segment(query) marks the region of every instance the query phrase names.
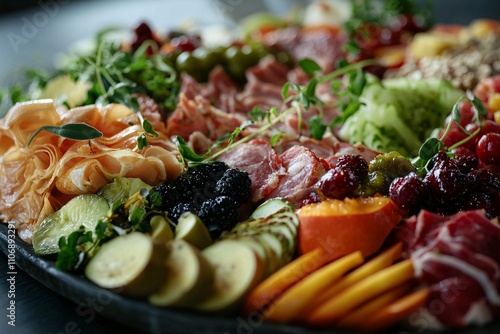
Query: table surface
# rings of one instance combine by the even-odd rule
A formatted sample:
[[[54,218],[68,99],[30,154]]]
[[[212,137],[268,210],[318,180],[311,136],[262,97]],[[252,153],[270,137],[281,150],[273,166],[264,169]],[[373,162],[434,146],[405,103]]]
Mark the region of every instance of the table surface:
[[[52,67],[52,60],[58,53],[66,51],[69,46],[82,39],[90,37],[104,26],[133,26],[146,19],[154,28],[164,29],[177,26],[190,18],[202,24],[231,24],[218,10],[223,9],[236,16],[252,9],[257,10],[265,8],[269,1],[218,0],[210,1],[197,0],[141,1],[120,1],[119,7],[116,0],[97,1],[56,0],[42,2],[51,4],[51,7],[39,5],[32,8],[0,15],[0,87],[10,84],[15,77],[13,69],[24,66],[34,66]],[[39,334],[52,333],[112,333],[117,332],[134,333],[114,321],[98,316],[91,320],[83,317],[77,311],[77,306],[63,297],[53,292],[19,269],[16,275],[16,327],[8,326],[5,315],[8,301],[5,297],[9,290],[7,260],[6,256],[0,252],[0,284],[1,304],[0,333],[35,333]],[[493,0],[460,1],[456,0],[439,0],[436,5],[437,18],[440,22],[451,23],[468,23],[470,18],[486,17],[500,20],[500,2]],[[275,10],[283,10],[287,1],[282,0],[271,3]]]

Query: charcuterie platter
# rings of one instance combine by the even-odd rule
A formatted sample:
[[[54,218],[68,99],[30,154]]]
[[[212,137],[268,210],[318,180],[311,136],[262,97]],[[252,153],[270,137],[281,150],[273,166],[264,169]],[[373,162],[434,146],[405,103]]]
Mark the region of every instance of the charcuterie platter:
[[[20,82],[2,92],[2,102],[7,106],[0,121],[0,214],[4,253],[16,253],[18,266],[49,287],[77,303],[89,292],[106,300],[103,314],[140,330],[174,332],[326,332],[347,330],[359,332],[496,329],[500,299],[498,282],[500,225],[500,77],[499,58],[500,22],[479,18],[461,26],[433,23],[429,9],[410,1],[313,1],[282,15],[262,11],[242,18],[234,29],[199,26],[192,22],[163,32],[142,21],[133,28],[103,30],[95,36],[87,48],[62,55],[54,72],[30,68]]]

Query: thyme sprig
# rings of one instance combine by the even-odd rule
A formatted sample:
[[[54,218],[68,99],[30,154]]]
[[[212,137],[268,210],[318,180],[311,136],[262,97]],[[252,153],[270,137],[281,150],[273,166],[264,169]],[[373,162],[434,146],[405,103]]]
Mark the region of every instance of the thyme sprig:
[[[302,123],[302,108],[307,110],[313,105],[318,106],[319,114],[308,120],[308,124],[310,128],[310,135],[315,139],[320,140],[328,128],[333,127],[343,120],[335,120],[329,124],[324,124],[322,110],[324,104],[316,95],[316,88],[319,83],[331,82],[332,92],[339,97],[338,106],[346,119],[346,113],[353,114],[361,104],[359,98],[366,83],[366,78],[363,68],[373,64],[373,60],[367,60],[352,64],[340,63],[338,70],[325,74],[321,74],[321,68],[314,60],[306,58],[299,61],[299,66],[313,78],[305,85],[299,85],[288,82],[284,84],[281,91],[283,102],[281,108],[272,107],[267,110],[257,107],[249,113],[250,120],[244,122],[231,133],[227,134],[215,142],[204,155],[199,155],[191,150],[182,137],[178,136],[176,140],[177,147],[182,158],[187,166],[192,166],[202,163],[206,163],[216,159],[233,148],[250,141],[265,133],[290,115],[296,113],[299,118],[299,128]],[[259,126],[256,130],[239,139],[241,132],[251,126]],[[282,134],[279,132],[271,137],[270,144],[275,145]],[[347,76],[348,80],[343,80],[343,76]]]

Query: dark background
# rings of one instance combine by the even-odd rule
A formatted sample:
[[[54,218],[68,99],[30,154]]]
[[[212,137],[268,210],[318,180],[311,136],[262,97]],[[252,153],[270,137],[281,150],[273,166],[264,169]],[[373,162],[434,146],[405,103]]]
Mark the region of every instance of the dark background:
[[[0,87],[8,86],[16,82],[19,76],[16,70],[22,67],[36,67],[52,68],[57,55],[73,47],[77,42],[92,36],[103,27],[114,26],[130,28],[145,20],[160,32],[164,32],[169,28],[176,27],[190,19],[200,24],[216,24],[235,25],[231,18],[237,18],[253,12],[269,9],[279,12],[287,12],[294,3],[305,4],[308,0],[144,0],[140,1],[130,0],[0,0]],[[467,24],[474,18],[491,18],[500,20],[500,0],[431,0],[435,9],[435,18],[437,22],[456,24]],[[416,0],[422,2],[428,0]]]

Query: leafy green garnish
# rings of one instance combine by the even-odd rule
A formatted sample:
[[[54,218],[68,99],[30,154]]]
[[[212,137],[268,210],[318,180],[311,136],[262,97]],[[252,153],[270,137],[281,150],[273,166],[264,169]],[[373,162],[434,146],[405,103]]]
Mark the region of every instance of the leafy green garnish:
[[[141,190],[134,194],[125,202],[117,201],[113,204],[107,216],[100,220],[93,231],[88,231],[82,226],[65,237],[59,239],[59,250],[55,264],[57,268],[67,271],[80,271],[100,247],[106,242],[120,235],[129,233],[133,231],[139,231],[145,233],[152,231],[149,221],[152,215],[157,214],[164,214],[155,209],[161,205],[161,196],[154,192],[149,196],[148,192]],[[133,208],[132,212],[129,211]]]
[[[420,148],[417,157],[412,160],[413,165],[425,172],[430,161],[440,150],[446,150],[449,154],[456,148],[471,140],[473,138],[480,132],[484,124],[485,118],[487,111],[482,102],[477,96],[468,93],[468,94],[460,97],[453,107],[451,113],[451,118],[442,134],[439,138],[432,136],[425,141]],[[463,101],[469,101],[473,107],[472,109],[474,114],[470,122],[479,122],[479,127],[473,132],[471,132],[461,126],[460,123],[461,119],[460,110]],[[448,134],[453,124],[454,123],[468,136],[449,147],[445,147],[443,141]]]
[[[26,147],[28,147],[36,136],[42,131],[47,131],[62,137],[75,140],[87,140],[99,138],[103,135],[100,131],[89,125],[84,123],[68,123],[61,126],[43,126],[38,129],[31,135],[26,144]]]
[[[298,125],[302,124],[302,108],[309,109],[311,105],[315,105],[319,111],[319,115],[309,118],[308,123],[312,138],[320,140],[328,128],[333,126],[337,123],[324,124],[322,112],[323,103],[316,95],[316,88],[319,83],[331,82],[333,92],[343,101],[337,105],[344,113],[354,113],[361,104],[358,99],[366,83],[366,79],[362,68],[374,63],[370,59],[353,64],[342,63],[342,67],[328,74],[322,74],[320,66],[313,59],[301,59],[299,64],[305,72],[312,76],[311,80],[303,86],[288,82],[284,84],[281,91],[283,102],[281,109],[274,107],[265,110],[256,106],[249,114],[251,120],[243,123],[232,132],[217,140],[205,154],[199,155],[192,151],[181,137],[177,137],[177,146],[180,154],[188,166],[204,163],[215,160],[223,154],[237,146],[248,142],[269,130],[288,116],[294,113],[298,115]],[[270,143],[274,147],[283,135],[279,130],[277,133],[271,134]],[[240,139],[236,140],[243,129],[251,126],[257,127],[256,129]],[[349,76],[347,82],[341,79],[345,75]],[[223,144],[223,148],[219,149]]]

